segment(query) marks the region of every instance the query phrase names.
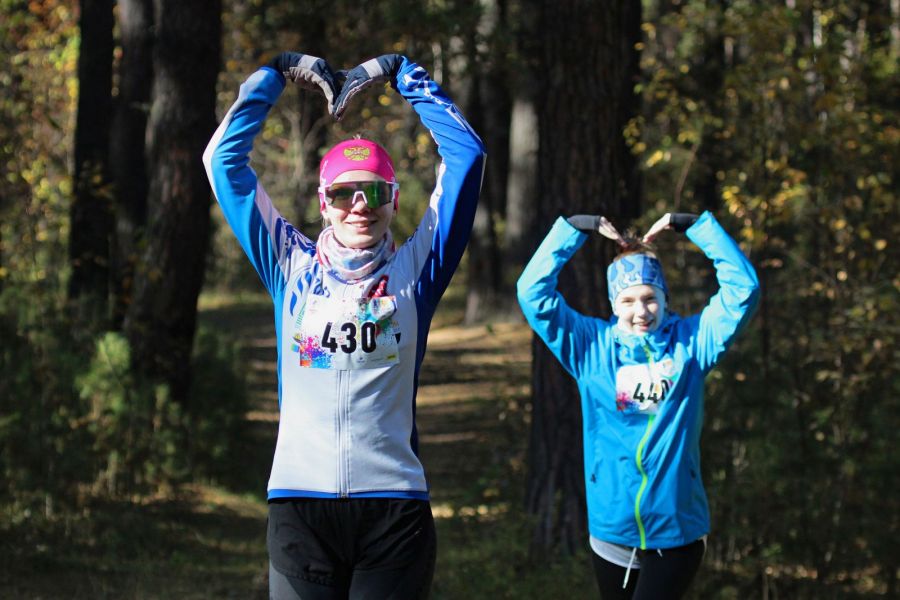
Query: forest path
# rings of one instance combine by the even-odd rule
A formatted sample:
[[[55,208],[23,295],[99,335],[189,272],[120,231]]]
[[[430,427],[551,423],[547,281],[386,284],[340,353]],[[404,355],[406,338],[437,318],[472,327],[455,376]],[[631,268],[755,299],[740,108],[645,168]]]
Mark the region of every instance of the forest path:
[[[428,339],[428,349],[420,372],[416,419],[419,436],[419,454],[428,476],[439,538],[438,564],[450,567],[436,574],[433,597],[457,598],[468,583],[470,569],[479,570],[484,559],[471,555],[471,545],[488,531],[478,523],[507,515],[511,503],[519,504],[524,484],[524,458],[527,440],[527,412],[531,373],[531,332],[524,322],[469,326],[456,325],[458,311],[438,311]],[[248,520],[242,528],[212,533],[223,536],[218,546],[235,548],[235,556],[223,557],[222,564],[240,564],[240,555],[256,568],[256,575],[248,578],[243,567],[228,578],[232,594],[239,580],[247,587],[234,597],[266,597],[265,492],[278,426],[276,355],[271,308],[267,298],[204,310],[203,319],[208,327],[226,327],[241,344],[249,395],[247,445],[240,454],[242,475],[229,494],[200,486],[194,492],[205,498],[213,513],[237,514],[243,509]],[[459,550],[465,553],[456,557],[447,554]]]
[[[244,438],[224,482],[184,485],[175,493],[117,501],[92,502],[79,513],[11,525],[1,546],[6,549],[0,561],[0,598],[137,598],[144,599],[267,598],[266,511],[265,492],[278,426],[276,360],[271,304],[266,296],[206,299],[200,313],[200,326],[224,331],[239,343],[249,394]],[[432,599],[543,597],[558,585],[558,573],[521,570],[526,558],[530,525],[522,510],[530,382],[531,334],[524,322],[465,327],[452,323],[461,311],[452,309],[437,315],[420,375],[417,414],[421,458],[428,476],[439,539],[438,559]],[[572,570],[576,579],[588,572],[578,563]]]

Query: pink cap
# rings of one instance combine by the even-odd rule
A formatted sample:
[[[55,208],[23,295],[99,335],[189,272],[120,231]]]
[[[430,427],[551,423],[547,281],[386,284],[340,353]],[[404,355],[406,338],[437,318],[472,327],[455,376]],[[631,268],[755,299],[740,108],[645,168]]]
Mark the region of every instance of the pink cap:
[[[339,143],[329,150],[322,159],[320,165],[320,186],[329,186],[337,176],[344,172],[352,170],[362,170],[375,173],[389,182],[395,182],[395,175],[392,161],[386,150],[377,143],[363,139],[350,139]]]

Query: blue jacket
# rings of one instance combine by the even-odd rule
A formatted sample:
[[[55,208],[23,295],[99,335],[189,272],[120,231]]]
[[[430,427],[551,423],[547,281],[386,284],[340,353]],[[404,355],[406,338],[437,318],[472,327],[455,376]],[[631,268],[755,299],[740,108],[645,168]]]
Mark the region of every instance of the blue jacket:
[[[758,298],[758,281],[751,263],[708,211],[687,232],[688,237],[713,261],[720,288],[700,313],[685,318],[669,313],[656,330],[644,336],[626,333],[612,321],[582,315],[569,307],[557,289],[558,273],[588,237],[561,218],[557,220],[518,280],[518,298],[528,322],[571,375],[576,379],[582,403],[585,475],[590,535],[604,541],[638,548],[670,548],[690,543],[709,532],[708,504],[700,476],[699,440],[702,426],[704,379],[749,319]]]
[[[274,459],[268,486],[268,497],[391,497],[428,499],[428,486],[417,453],[417,436],[414,417],[417,380],[432,315],[460,260],[470,234],[479,195],[484,162],[484,145],[448,97],[421,67],[404,59],[394,83],[399,94],[411,105],[436,142],[441,159],[434,191],[417,230],[386,263],[362,280],[348,283],[322,267],[315,255],[317,246],[280,215],[249,165],[250,150],[268,112],[285,88],[284,76],[265,66],[247,79],[204,153],[204,162],[215,195],[228,222],[272,298],[277,339],[280,419]]]

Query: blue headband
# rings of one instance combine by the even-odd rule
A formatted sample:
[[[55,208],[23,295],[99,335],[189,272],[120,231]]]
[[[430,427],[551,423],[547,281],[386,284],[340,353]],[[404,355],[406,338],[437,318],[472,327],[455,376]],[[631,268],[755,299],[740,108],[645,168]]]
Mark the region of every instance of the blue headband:
[[[659,287],[667,297],[668,292],[660,263],[657,259],[645,254],[631,254],[614,261],[608,266],[607,273],[608,292],[610,303],[614,310],[616,297],[625,289],[632,286],[644,284]]]

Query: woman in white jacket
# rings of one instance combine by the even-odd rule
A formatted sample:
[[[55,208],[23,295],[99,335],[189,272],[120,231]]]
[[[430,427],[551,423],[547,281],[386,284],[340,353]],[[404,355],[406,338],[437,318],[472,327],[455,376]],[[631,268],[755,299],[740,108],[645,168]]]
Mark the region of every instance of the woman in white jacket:
[[[341,87],[323,59],[296,53],[283,53],[248,78],[203,155],[213,190],[227,220],[273,299],[278,353],[280,424],[268,489],[269,511],[268,539],[271,598],[426,598],[434,569],[435,536],[424,469],[418,458],[415,419],[416,384],[432,315],[462,255],[470,233],[480,189],[484,158],[483,143],[425,70],[400,55],[383,55],[352,69]],[[416,232],[396,250],[389,225],[399,208],[399,188],[388,152],[371,140],[349,139],[331,148],[320,164],[319,206],[327,225],[314,243],[281,217],[248,164],[253,141],[287,81],[323,90],[333,115],[340,119],[353,95],[374,83],[386,80],[412,105],[436,142],[441,159],[434,191]]]

